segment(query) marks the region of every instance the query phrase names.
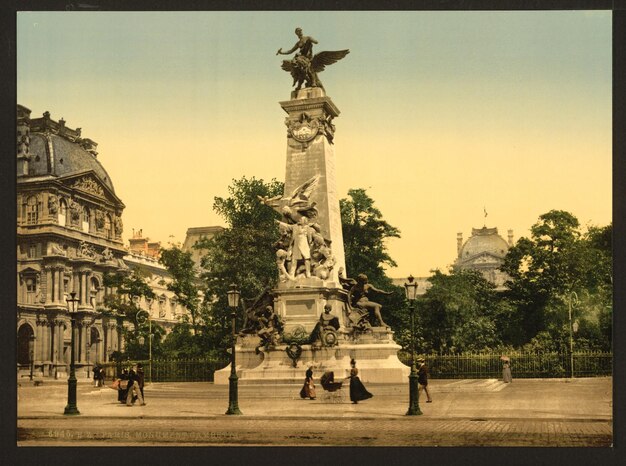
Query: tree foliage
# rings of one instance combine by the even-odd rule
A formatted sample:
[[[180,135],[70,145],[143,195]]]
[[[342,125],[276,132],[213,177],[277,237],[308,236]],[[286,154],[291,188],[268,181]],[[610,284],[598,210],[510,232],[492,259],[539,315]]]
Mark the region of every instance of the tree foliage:
[[[401,238],[399,229],[391,225],[383,219],[382,213],[375,207],[373,199],[369,197],[364,189],[351,189],[347,191],[349,197],[340,200],[340,207],[347,273],[354,275],[361,273],[366,274],[372,283],[382,286],[390,286],[391,282],[385,273],[384,266],[393,267],[398,264],[389,256],[385,242],[390,238]]]
[[[559,349],[566,344],[569,334],[569,307],[571,298],[575,297],[576,304],[572,319],[579,322],[580,334],[577,338],[581,343],[586,341],[589,347],[605,347],[610,343],[606,315],[612,306],[612,284],[611,225],[604,227],[590,227],[585,233],[581,232],[578,220],[569,212],[553,210],[540,216],[538,222],[532,226],[530,238],[523,237],[509,251],[501,268],[512,278],[507,284],[509,291],[504,295],[518,311],[512,317],[516,334],[511,336],[512,343],[518,345],[529,342],[538,335],[550,335],[553,349]]]
[[[149,334],[149,324],[140,325],[137,320],[137,313],[142,310],[139,305],[141,298],[154,299],[155,294],[145,280],[149,273],[138,267],[129,273],[120,272],[113,274],[105,274],[103,279],[104,285],[115,289],[114,293],[105,296],[105,308],[103,314],[115,317],[118,321],[118,326],[126,322],[131,325],[124,326],[122,331],[125,344],[125,348],[123,352],[118,351],[111,355],[112,359],[117,360],[133,359],[131,360],[148,359],[149,348],[148,344]],[[165,333],[164,329],[154,322],[152,328],[152,344],[153,356],[158,356],[161,352],[160,345]]]
[[[499,346],[502,342],[498,330],[498,324],[506,313],[506,308],[501,305],[494,285],[483,278],[479,272],[471,270],[456,270],[449,274],[445,274],[437,270],[429,279],[431,286],[420,299],[417,315],[418,326],[423,339],[423,351],[475,351]]]
[[[225,198],[215,196],[213,209],[225,219],[227,227],[213,238],[201,240],[196,245],[203,253],[201,276],[205,291],[205,302],[211,317],[206,323],[205,334],[209,336],[214,346],[223,348],[227,347],[230,324],[226,293],[231,283],[237,284],[243,300],[251,301],[265,289],[273,287],[277,280],[276,256],[272,246],[279,237],[276,221],[279,217],[276,212],[259,201],[258,196],[272,197],[283,193],[283,183],[273,180],[267,183],[260,179],[244,177],[231,183],[228,189],[229,196]],[[238,312],[239,326],[242,312]]]
[[[191,322],[191,329],[195,335],[198,333],[201,322],[200,308],[201,298],[201,289],[197,275],[197,271],[191,253],[183,251],[178,245],[172,245],[168,248],[162,248],[159,260],[167,269],[172,277],[172,281],[167,284],[167,289],[174,292],[179,304],[183,306],[188,311]]]

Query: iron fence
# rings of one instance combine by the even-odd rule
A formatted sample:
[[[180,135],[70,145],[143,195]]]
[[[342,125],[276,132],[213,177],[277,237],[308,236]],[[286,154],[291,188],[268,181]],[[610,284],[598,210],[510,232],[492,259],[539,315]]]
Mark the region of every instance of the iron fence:
[[[166,359],[168,360],[135,361],[114,362],[105,364],[106,377],[109,378],[119,377],[123,369],[139,363],[143,365],[146,381],[159,382],[214,382],[214,371],[224,368],[229,364],[230,360],[210,359]]]
[[[215,371],[226,367],[230,361],[226,359],[169,359],[148,361],[126,361],[122,363],[105,363],[106,379],[118,377],[123,369],[139,362],[143,364],[146,379],[155,382],[213,382]],[[482,378],[500,378],[502,374],[502,353],[462,353],[458,354],[433,354],[425,356],[432,378],[457,378],[461,379]],[[570,357],[569,353],[540,353],[512,352],[507,354],[511,362],[511,369],[514,378],[558,378],[571,376]],[[574,352],[574,377],[591,377],[612,375],[612,353],[600,352]],[[403,363],[410,365],[410,355],[401,351],[398,356]]]
[[[501,353],[461,353],[457,354],[432,354],[425,357],[432,378],[500,378],[502,374],[502,366]],[[510,358],[513,377],[522,378],[550,378],[571,377],[572,373],[569,353],[542,353],[512,352],[505,355]],[[574,352],[573,356],[574,368],[573,373],[574,377],[591,377],[612,375],[613,354],[605,352]],[[400,352],[399,357],[405,364],[410,365],[410,354]]]

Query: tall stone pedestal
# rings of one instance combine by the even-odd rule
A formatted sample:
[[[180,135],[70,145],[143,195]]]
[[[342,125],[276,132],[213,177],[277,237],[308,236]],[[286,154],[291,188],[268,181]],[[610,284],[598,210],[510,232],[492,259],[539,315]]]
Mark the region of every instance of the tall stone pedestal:
[[[284,322],[283,342],[311,334],[327,303],[332,307],[331,314],[339,319],[340,325],[336,346],[303,344],[298,348],[301,352],[295,364],[286,351],[288,346],[284,343],[259,351],[260,338],[255,335],[239,336],[236,348],[236,368],[240,384],[290,384],[303,382],[307,368],[313,366],[318,378],[324,371],[334,371],[336,381],[349,376],[351,359],[356,359],[360,377],[364,382],[381,383],[405,383],[411,369],[398,361],[397,352],[401,347],[394,342],[393,333],[386,328],[372,328],[363,333],[353,332],[348,319],[347,293],[338,282],[339,268],[346,270],[338,192],[336,188],[335,159],[333,144],[335,128],[331,121],[339,115],[339,110],[321,88],[306,88],[291,94],[291,100],[279,103],[288,115],[285,120],[287,128],[287,153],[284,197],[289,198],[296,189],[314,177],[319,177],[318,182],[310,197],[319,212],[314,221],[319,225],[321,235],[329,242],[336,264],[327,280],[301,276],[293,280],[282,281],[272,292],[274,299],[274,311]],[[230,366],[215,373],[215,383],[228,384]],[[356,274],[360,271],[347,271]]]
[[[302,352],[294,367],[293,361],[287,354],[287,345],[280,345],[266,351],[261,351],[257,353],[255,349],[259,342],[257,336],[248,336],[239,339],[239,343],[236,347],[237,372],[240,385],[265,384],[303,384],[307,367],[313,367],[316,380],[326,371],[333,371],[336,382],[348,377],[350,373],[350,359],[356,359],[360,379],[366,383],[406,383],[411,369],[397,358],[397,352],[401,347],[394,342],[391,332],[383,328],[373,328],[371,334],[363,335],[356,341],[345,340],[335,347],[317,347],[310,345],[302,345]],[[227,384],[230,373],[230,366],[216,372],[214,380],[216,384]]]

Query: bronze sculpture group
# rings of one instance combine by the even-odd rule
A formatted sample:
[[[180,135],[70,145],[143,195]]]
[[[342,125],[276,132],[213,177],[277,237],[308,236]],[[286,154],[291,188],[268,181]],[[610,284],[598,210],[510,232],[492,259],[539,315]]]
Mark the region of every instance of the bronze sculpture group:
[[[293,78],[293,84],[296,88],[295,91],[299,91],[304,83],[304,87],[319,87],[323,89],[323,86],[318,77],[318,73],[324,70],[325,66],[333,64],[347,55],[350,50],[330,51],[325,51],[313,55],[313,44],[319,43],[310,36],[304,36],[301,28],[296,28],[295,33],[298,37],[298,41],[290,50],[283,52],[281,47],[276,54],[289,55],[298,50],[293,59],[289,60],[283,60],[282,69],[290,73]]]

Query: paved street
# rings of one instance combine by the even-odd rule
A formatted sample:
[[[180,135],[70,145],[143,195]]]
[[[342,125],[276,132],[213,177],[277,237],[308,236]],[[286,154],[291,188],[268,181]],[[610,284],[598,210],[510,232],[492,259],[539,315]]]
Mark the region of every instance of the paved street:
[[[116,401],[116,392],[108,388],[97,389],[86,383],[79,383],[78,404],[81,415],[74,417],[62,416],[68,391],[66,383],[50,382],[36,388],[24,381],[18,391],[18,445],[258,445],[447,446],[610,446],[612,442],[612,378],[548,379],[515,380],[513,384],[504,384],[495,380],[433,380],[430,385],[434,403],[420,402],[423,416],[405,417],[408,401],[408,386],[368,384],[368,389],[376,396],[356,405],[350,403],[347,392],[331,397],[318,386],[318,399],[304,401],[298,397],[300,386],[242,386],[239,390],[239,404],[244,416],[224,416],[228,403],[228,387],[204,383],[155,383],[145,388],[147,406],[126,407]]]

